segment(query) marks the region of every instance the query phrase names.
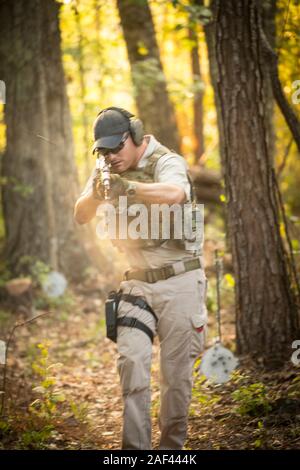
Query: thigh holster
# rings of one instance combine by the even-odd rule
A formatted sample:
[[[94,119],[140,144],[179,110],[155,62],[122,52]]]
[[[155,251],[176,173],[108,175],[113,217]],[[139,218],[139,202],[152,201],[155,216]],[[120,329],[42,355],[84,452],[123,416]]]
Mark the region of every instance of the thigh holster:
[[[154,336],[152,330],[145,324],[136,318],[128,316],[118,317],[117,315],[119,302],[122,300],[140,308],[149,311],[154,317],[157,322],[158,318],[153,310],[142,297],[129,294],[123,294],[122,291],[117,292],[113,291],[109,293],[109,297],[105,303],[106,325],[107,329],[107,337],[116,343],[117,337],[117,326],[123,326],[140,329],[142,331],[147,334],[153,344]]]

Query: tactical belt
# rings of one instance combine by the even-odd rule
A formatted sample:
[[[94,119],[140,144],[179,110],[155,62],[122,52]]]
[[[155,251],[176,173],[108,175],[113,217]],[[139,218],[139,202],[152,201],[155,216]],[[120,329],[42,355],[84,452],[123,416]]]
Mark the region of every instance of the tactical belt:
[[[165,280],[173,276],[197,269],[202,267],[201,257],[196,257],[183,261],[177,262],[173,264],[166,265],[160,268],[149,269],[141,270],[129,270],[125,272],[124,277],[125,280],[137,279],[138,280],[150,283],[154,283],[161,280]]]
[[[148,336],[153,344],[154,335],[152,331],[147,325],[140,321],[134,317],[125,316],[117,318],[117,326],[124,326],[131,327],[139,329],[148,335]],[[142,309],[149,311],[154,317],[156,321],[159,321],[155,313],[151,307],[147,303],[143,298],[129,294],[121,294],[119,298],[121,300],[123,300],[137,306]]]

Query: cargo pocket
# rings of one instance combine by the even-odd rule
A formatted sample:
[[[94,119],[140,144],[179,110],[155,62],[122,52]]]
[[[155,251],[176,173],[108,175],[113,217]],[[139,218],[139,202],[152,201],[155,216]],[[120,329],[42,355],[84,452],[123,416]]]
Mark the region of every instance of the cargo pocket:
[[[207,310],[206,306],[207,284],[207,279],[203,270],[201,270],[198,275],[196,282],[195,303],[192,309],[191,314],[192,331],[191,346],[191,357],[196,358],[204,350],[207,333]]]
[[[198,275],[196,283],[195,302],[194,308],[192,309],[191,316],[192,324],[195,329],[199,329],[204,326],[207,322],[207,310],[206,306],[207,286],[207,279],[203,270],[201,270]]]
[[[190,357],[195,361],[203,351],[204,351],[206,342],[207,334],[207,325],[203,325],[203,326],[200,332],[198,332],[195,328],[192,332],[191,345],[191,350]]]

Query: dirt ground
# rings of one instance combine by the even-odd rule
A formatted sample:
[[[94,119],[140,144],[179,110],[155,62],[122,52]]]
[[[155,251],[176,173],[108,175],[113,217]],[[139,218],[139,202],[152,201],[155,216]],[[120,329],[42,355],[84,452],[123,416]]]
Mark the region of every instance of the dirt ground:
[[[8,359],[4,416],[0,422],[1,445],[3,449],[121,449],[122,412],[121,392],[116,368],[117,352],[115,344],[105,337],[104,306],[105,293],[112,287],[113,280],[99,276],[69,288],[69,292],[60,304],[50,306],[42,302],[36,306],[35,315],[47,313],[38,319],[17,329],[10,345]],[[276,372],[254,369],[244,359],[232,380],[224,385],[210,385],[195,369],[195,382],[190,410],[189,431],[185,448],[194,450],[209,449],[300,449],[300,367],[289,363],[281,370]],[[153,448],[158,448],[159,432],[157,421],[159,409],[159,345],[156,337],[153,349],[152,380],[152,402]],[[222,312],[224,345],[234,349],[234,329],[233,312],[228,295],[226,308]],[[12,317],[2,312],[2,339],[7,335],[12,325]],[[215,332],[215,319],[210,311],[210,333],[207,347],[212,345]],[[243,390],[243,401],[235,401],[232,393]],[[99,289],[99,285],[105,285],[106,289]]]

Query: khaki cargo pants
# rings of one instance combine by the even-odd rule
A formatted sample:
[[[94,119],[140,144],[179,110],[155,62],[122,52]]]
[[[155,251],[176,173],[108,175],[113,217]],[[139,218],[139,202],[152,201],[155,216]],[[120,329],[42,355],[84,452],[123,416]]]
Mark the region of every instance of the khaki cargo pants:
[[[151,313],[125,301],[119,303],[118,316],[132,316],[146,324],[158,336],[160,344],[160,405],[159,426],[161,433],[159,449],[182,449],[186,438],[188,416],[193,380],[193,368],[195,360],[204,349],[206,332],[207,313],[205,305],[206,287],[206,279],[203,269],[197,269],[152,284],[136,280],[122,281],[120,287],[123,292],[143,297],[152,308],[158,318],[158,323]],[[122,449],[151,449],[151,418],[150,414],[151,398],[150,382],[152,351],[152,343],[147,334],[136,328],[119,326],[117,343],[118,351],[117,365],[121,384],[124,405]],[[203,325],[206,325],[200,333],[197,329]]]

